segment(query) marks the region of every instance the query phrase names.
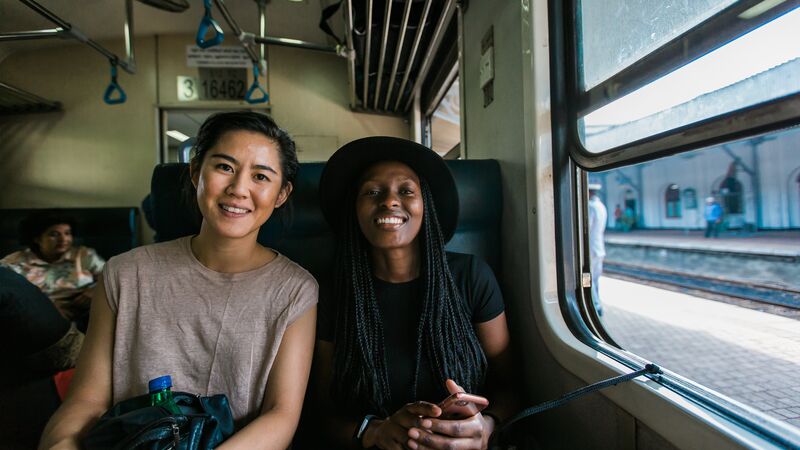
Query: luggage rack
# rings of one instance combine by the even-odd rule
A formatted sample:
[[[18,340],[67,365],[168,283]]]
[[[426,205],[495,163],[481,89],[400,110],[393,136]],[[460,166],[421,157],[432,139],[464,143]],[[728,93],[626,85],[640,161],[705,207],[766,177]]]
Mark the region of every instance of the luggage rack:
[[[61,102],[49,100],[5,83],[0,82],[0,115],[35,113],[43,113],[63,110]]]

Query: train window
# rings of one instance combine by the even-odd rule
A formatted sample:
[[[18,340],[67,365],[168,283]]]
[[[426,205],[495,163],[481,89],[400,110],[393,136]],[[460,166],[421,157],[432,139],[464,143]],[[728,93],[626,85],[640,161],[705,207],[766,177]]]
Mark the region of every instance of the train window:
[[[213,110],[196,110],[160,108],[161,150],[160,158],[162,163],[175,162],[188,162],[191,157],[190,153],[195,137],[200,126],[206,118],[217,111]]]
[[[590,174],[588,190],[599,189],[602,195],[591,195],[587,205],[592,278],[597,280],[591,292],[605,330],[619,347],[655,362],[665,368],[795,427],[800,427],[800,378],[794,375],[800,370],[800,197],[796,182],[800,169],[800,127],[775,133],[747,138],[678,155]],[[680,214],[680,185],[694,185],[701,204]],[[638,221],[629,226],[620,226],[625,214],[619,211],[632,192],[636,193]],[[592,212],[603,198],[609,212],[604,233],[592,230]],[[602,252],[594,250],[598,236],[603,239]],[[662,198],[667,202],[667,215],[663,214]]]
[[[583,38],[580,43],[583,59],[581,68],[583,75],[583,88],[588,89],[595,86],[612,75],[629,66],[639,59],[733,3],[737,0],[714,0],[691,2],[652,2],[645,0],[618,2],[612,7],[604,0],[581,0],[580,5],[580,28]],[[613,28],[607,25],[614,23]]]
[[[199,127],[208,117],[215,113],[235,109],[244,109],[241,105],[235,103],[216,109],[172,108],[159,108],[159,123],[160,159],[160,163],[187,162],[191,159],[191,153]]]
[[[561,227],[557,250],[563,268],[561,309],[575,336],[588,345],[632,367],[651,360],[666,369],[660,383],[748,429],[785,443],[785,425],[800,427],[800,381],[792,374],[800,369],[800,192],[800,130],[797,110],[800,99],[800,50],[794,43],[800,22],[798,2],[762,1],[645,2],[578,0],[555,2],[550,1],[551,82],[556,203]]]
[[[570,133],[576,140],[570,151],[579,166],[595,169],[617,165],[631,158],[656,157],[731,140],[747,134],[762,133],[792,124],[796,115],[791,104],[800,98],[800,47],[785,44],[796,40],[796,30],[800,25],[800,8],[796,2],[710,0],[701,2],[663,1],[654,6],[651,2],[575,0],[563,4],[563,61]],[[609,29],[608,23],[618,24]]]
[[[670,184],[667,188],[665,194],[666,218],[681,218],[680,188],[675,184]]]
[[[800,90],[800,47],[786,44],[796,39],[800,21],[800,9],[796,9],[663,76],[656,80],[579,118],[579,128],[584,146],[591,152],[601,152],[627,143],[732,111],[793,94]],[[690,2],[699,5],[706,2]]]
[[[457,77],[453,83],[452,83],[434,111],[428,119],[428,123],[430,128],[430,138],[431,148],[444,157],[449,158],[457,158],[459,155],[459,144],[461,139],[460,118],[460,100],[459,81]]]

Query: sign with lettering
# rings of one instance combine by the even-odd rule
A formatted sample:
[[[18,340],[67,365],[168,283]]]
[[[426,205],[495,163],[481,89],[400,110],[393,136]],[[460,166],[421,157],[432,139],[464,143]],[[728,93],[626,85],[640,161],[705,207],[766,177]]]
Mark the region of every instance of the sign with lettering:
[[[252,67],[252,62],[243,47],[230,45],[216,46],[205,49],[202,49],[195,45],[188,45],[186,48],[186,61],[187,67],[228,68],[247,68]]]

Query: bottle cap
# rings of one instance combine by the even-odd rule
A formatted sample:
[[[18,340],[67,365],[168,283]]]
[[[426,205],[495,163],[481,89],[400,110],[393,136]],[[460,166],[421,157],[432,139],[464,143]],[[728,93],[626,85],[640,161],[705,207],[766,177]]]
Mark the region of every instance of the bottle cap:
[[[172,384],[171,375],[166,375],[150,380],[148,386],[149,392],[153,392],[160,391],[164,389],[171,388]]]

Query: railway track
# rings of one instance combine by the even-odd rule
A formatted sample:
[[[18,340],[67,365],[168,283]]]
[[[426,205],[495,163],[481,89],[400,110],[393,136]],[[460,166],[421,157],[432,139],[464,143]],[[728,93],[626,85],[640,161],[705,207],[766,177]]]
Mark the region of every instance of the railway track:
[[[697,291],[739,299],[768,304],[800,311],[800,290],[785,287],[695,275],[660,269],[632,265],[616,262],[606,262],[603,267],[604,273],[645,282],[675,287],[691,291]]]

